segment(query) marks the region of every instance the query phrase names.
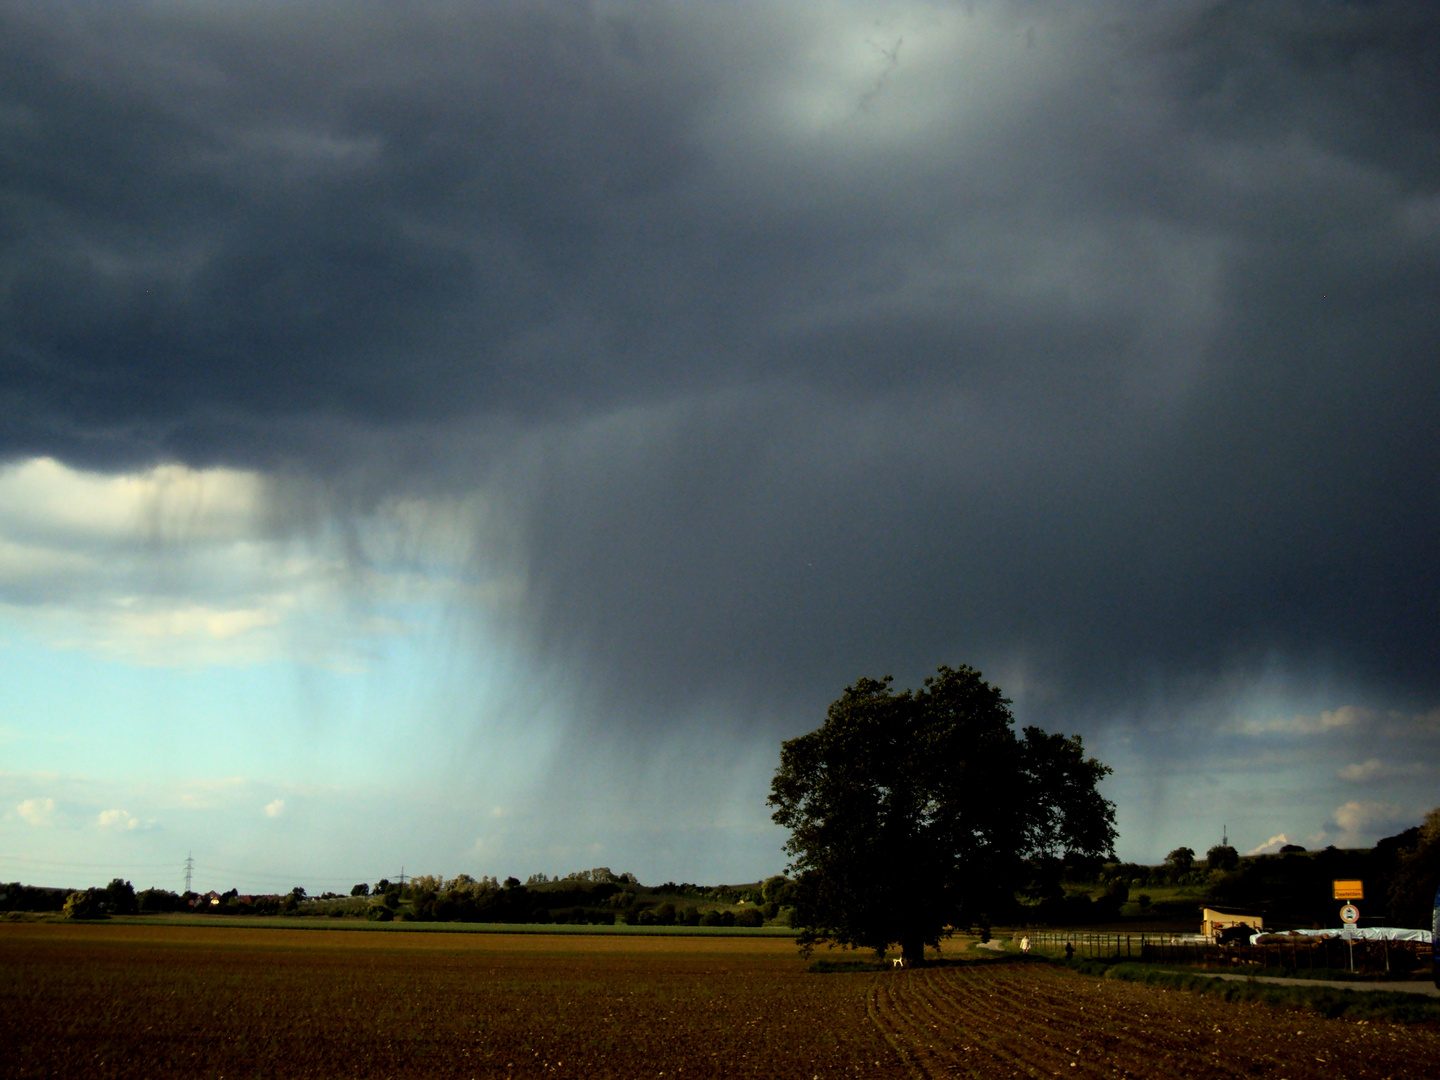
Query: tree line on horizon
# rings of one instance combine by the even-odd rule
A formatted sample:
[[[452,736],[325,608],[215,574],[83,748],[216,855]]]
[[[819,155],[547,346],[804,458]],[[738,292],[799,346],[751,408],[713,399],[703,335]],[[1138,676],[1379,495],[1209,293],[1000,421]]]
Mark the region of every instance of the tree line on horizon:
[[[632,873],[613,874],[606,868],[554,877],[533,873],[524,884],[513,876],[502,882],[492,877],[417,875],[403,883],[382,878],[374,884],[357,883],[347,896],[329,891],[313,898],[299,885],[286,894],[248,895],[233,889],[223,893],[176,893],[156,887],[137,892],[129,882],[116,877],[104,888],[69,890],[12,884],[0,886],[0,911],[61,912],[71,918],[158,914],[354,916],[376,921],[446,921],[500,923],[568,923],[698,926],[757,926],[785,918],[793,884],[781,874],[752,885],[705,886],[671,882],[647,889]]]
[[[627,923],[633,925],[743,925],[755,921],[786,924],[801,917],[797,881],[779,874],[751,886],[707,886],[670,882],[647,889],[632,874],[614,875],[615,881],[589,880],[580,872],[561,877],[533,874],[526,880],[418,875],[403,885],[386,879],[354,886],[348,896],[331,892],[312,897],[299,885],[284,894],[179,893],[154,887],[140,890],[118,877],[105,886],[77,890],[10,883],[0,884],[0,911],[63,913],[75,918],[193,912],[199,900],[205,913],[221,915],[349,915],[377,920]],[[1368,893],[1361,910],[1385,913],[1387,925],[1428,929],[1433,898],[1440,881],[1440,811],[1437,807],[1420,824],[1378,841],[1373,848],[1306,851],[1295,844],[1276,854],[1243,857],[1231,846],[1215,845],[1202,855],[1180,846],[1155,865],[1065,855],[1027,860],[1010,921],[1017,925],[1079,925],[1115,922],[1126,912],[1135,917],[1189,914],[1195,898],[1261,912],[1270,921],[1330,926],[1336,916],[1328,885],[1335,878],[1363,879]],[[1187,899],[1179,903],[1153,900],[1145,890],[1173,891],[1179,888]]]

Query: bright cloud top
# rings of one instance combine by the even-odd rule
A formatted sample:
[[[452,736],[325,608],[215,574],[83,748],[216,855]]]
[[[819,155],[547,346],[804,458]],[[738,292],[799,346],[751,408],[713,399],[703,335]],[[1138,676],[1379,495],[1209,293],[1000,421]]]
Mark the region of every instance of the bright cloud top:
[[[131,831],[144,828],[148,825],[124,809],[108,809],[100,812],[96,820],[96,826],[102,829]]]
[[[27,824],[33,826],[41,826],[51,824],[56,808],[56,801],[51,797],[26,798],[15,806],[14,813]]]
[[[482,595],[465,580],[477,525],[465,499],[430,502],[409,495],[384,501],[353,526],[338,528],[322,493],[246,471],[165,465],[135,473],[101,474],[78,470],[44,457],[0,468],[0,613],[64,647],[96,650],[147,665],[250,664],[286,655],[333,666],[362,663],[368,640],[402,631],[406,605],[429,605]]]

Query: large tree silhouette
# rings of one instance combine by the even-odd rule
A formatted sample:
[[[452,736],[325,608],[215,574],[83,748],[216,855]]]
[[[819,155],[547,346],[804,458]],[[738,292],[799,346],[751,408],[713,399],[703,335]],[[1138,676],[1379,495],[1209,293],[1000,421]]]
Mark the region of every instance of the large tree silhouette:
[[[1111,855],[1115,836],[1113,805],[1099,794],[1098,783],[1111,770],[1084,753],[1081,741],[1028,726],[1017,739],[1009,701],[974,669],[941,667],[919,690],[896,692],[890,679],[860,679],[829,707],[825,724],[811,733],[785,742],[769,799],[775,821],[792,832],[786,845],[797,880],[799,942],[806,951],[821,942],[883,950],[897,941],[908,961],[920,962],[926,944],[937,944],[948,928],[1002,916],[1011,908],[1025,858],[1056,854]]]

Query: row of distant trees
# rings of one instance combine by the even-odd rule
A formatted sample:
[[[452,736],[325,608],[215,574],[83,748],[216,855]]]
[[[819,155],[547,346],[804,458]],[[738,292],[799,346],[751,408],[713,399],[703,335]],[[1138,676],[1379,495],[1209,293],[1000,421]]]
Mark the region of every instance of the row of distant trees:
[[[107,886],[73,890],[31,886],[16,882],[0,885],[0,911],[59,912],[73,918],[96,918],[111,915],[138,915],[177,913],[202,910],[208,913],[235,914],[280,914],[294,912],[307,900],[305,890],[298,886],[289,893],[242,897],[234,888],[223,894],[178,893],[156,887],[137,891],[129,881],[115,877]]]
[[[531,875],[524,884],[517,878],[472,877],[463,873],[447,879],[437,875],[417,875],[403,883],[387,879],[354,885],[348,897],[328,892],[312,898],[299,885],[286,894],[243,895],[233,888],[223,893],[178,893],[154,887],[137,892],[129,882],[116,877],[108,886],[71,891],[15,884],[0,885],[0,910],[62,912],[75,918],[192,912],[226,915],[309,914],[362,915],[378,921],[401,919],[430,921],[537,922],[574,922],[704,926],[755,925],[777,918],[793,890],[793,883],[780,875],[759,886],[700,886],[670,882],[653,890],[641,886],[633,873],[616,873],[602,867],[553,877],[542,873]],[[739,912],[727,908],[749,904]]]
[[[135,890],[127,880],[115,878],[105,887],[68,891],[14,883],[0,885],[0,910],[62,912],[75,918],[184,912],[198,909],[214,914],[286,914],[324,909],[327,901],[348,901],[349,912],[378,920],[618,923],[637,925],[756,926],[768,921],[789,922],[798,900],[797,882],[777,874],[757,887],[705,887],[671,882],[645,890],[632,874],[612,874],[605,867],[554,878],[533,874],[527,882],[463,875],[445,879],[421,874],[403,885],[384,879],[374,884],[357,884],[346,899],[327,893],[313,903],[301,886],[281,895],[242,896],[234,889],[214,896],[155,889]],[[1290,844],[1276,856],[1241,857],[1233,847],[1216,844],[1201,859],[1188,847],[1175,848],[1158,867],[1070,855],[1026,860],[1028,879],[1019,888],[1011,918],[1034,924],[1079,924],[1110,921],[1138,894],[1143,909],[1148,898],[1138,890],[1167,884],[1196,885],[1214,901],[1266,908],[1293,919],[1311,912],[1322,920],[1332,916],[1328,882],[1338,876],[1365,880],[1371,893],[1363,906],[1367,912],[1384,911],[1387,922],[1397,926],[1428,927],[1440,873],[1440,807],[1430,813],[1422,824],[1380,841],[1369,852],[1333,848],[1311,853]],[[1065,885],[1102,883],[1103,889],[1093,898]],[[331,903],[326,913],[342,915],[346,907]]]
[[[501,882],[489,877],[476,879],[463,874],[448,880],[425,874],[412,879],[404,886],[384,880],[372,887],[361,883],[352,890],[352,898],[366,897],[365,917],[376,920],[409,919],[432,921],[519,923],[571,922],[601,924],[723,926],[760,926],[783,915],[795,885],[783,876],[774,876],[755,890],[703,889],[671,883],[654,890],[642,888],[632,874],[614,875],[607,872],[554,878],[534,874],[525,885],[513,877]],[[712,894],[702,898],[742,906],[742,910],[683,902],[690,895],[704,892]]]

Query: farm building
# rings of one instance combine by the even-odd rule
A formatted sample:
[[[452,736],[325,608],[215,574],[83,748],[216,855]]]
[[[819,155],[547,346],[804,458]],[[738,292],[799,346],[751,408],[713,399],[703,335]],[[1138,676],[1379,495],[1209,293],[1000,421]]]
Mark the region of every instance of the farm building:
[[[1257,914],[1238,912],[1226,912],[1206,907],[1202,909],[1202,936],[1214,939],[1224,930],[1243,925],[1258,933],[1263,931],[1263,918]]]

